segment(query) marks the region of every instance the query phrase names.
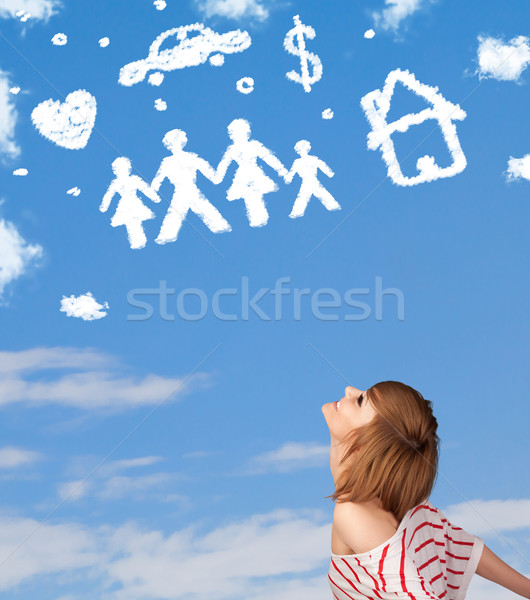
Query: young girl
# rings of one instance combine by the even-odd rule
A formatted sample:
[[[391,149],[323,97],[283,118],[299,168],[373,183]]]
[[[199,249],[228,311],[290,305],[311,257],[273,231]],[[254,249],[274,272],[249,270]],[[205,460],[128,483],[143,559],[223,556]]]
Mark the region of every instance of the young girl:
[[[485,545],[482,539],[454,526],[428,500],[437,476],[439,441],[437,434],[437,421],[432,412],[432,403],[411,387],[397,381],[379,382],[364,392],[348,385],[340,401],[323,405],[322,410],[331,434],[330,466],[335,485],[335,494],[325,497],[335,499],[331,543],[331,563],[327,577],[335,600],[379,599],[436,600],[463,600],[474,572],[526,598],[530,598],[530,580],[506,564]]]

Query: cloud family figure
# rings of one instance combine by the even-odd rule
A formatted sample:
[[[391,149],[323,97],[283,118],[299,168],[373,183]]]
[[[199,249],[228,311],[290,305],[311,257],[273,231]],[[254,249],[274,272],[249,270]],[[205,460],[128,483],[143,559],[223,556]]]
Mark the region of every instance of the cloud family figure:
[[[289,171],[273,153],[260,142],[251,138],[250,123],[244,119],[235,119],[228,126],[228,134],[231,140],[216,169],[195,153],[184,150],[187,140],[187,134],[179,129],[170,130],[164,135],[163,144],[172,154],[163,159],[151,184],[146,183],[142,178],[131,174],[131,161],[125,157],[117,157],[111,165],[116,177],[110,184],[98,209],[106,213],[115,194],[120,196],[116,210],[110,223],[113,227],[125,225],[131,249],[140,249],[145,247],[147,240],[143,228],[143,221],[154,218],[155,214],[138,196],[139,191],[156,203],[160,202],[158,190],[166,177],[174,187],[173,196],[155,242],[161,244],[175,241],[188,212],[194,212],[213,233],[231,232],[231,226],[216,207],[208,200],[197,186],[196,180],[198,171],[216,185],[223,181],[232,162],[236,164],[237,168],[226,196],[228,201],[243,200],[250,226],[259,227],[267,224],[269,216],[264,199],[265,194],[279,190],[277,183],[266,174],[258,163],[258,158],[276,171],[289,185],[297,174],[301,180],[301,187],[289,217],[294,218],[303,216],[311,196],[317,197],[328,211],[340,210],[341,206],[318,180],[318,170],[333,178],[334,173],[324,161],[309,153],[311,146],[307,140],[300,140],[295,146],[295,150],[299,155]]]

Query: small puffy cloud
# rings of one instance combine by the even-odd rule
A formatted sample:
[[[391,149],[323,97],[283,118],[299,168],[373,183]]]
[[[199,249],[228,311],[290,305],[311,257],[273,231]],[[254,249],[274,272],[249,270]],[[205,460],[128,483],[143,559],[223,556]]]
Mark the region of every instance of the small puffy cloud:
[[[530,180],[530,153],[521,158],[510,157],[508,161],[508,168],[506,172],[507,180],[512,180],[522,178]]]
[[[66,45],[68,41],[67,35],[63,33],[56,33],[51,39],[52,44],[60,46]]]
[[[194,0],[199,9],[207,18],[217,16],[225,17],[236,20],[248,18],[253,18],[259,21],[266,21],[269,15],[269,10],[264,5],[262,0]]]
[[[9,90],[14,89],[10,83],[6,72],[0,70],[0,155],[10,158],[17,158],[20,154],[20,149],[15,140],[15,128],[18,116],[13,99],[14,94]]]
[[[14,224],[10,222],[0,218],[0,306],[2,303],[2,298],[7,286],[20,277],[43,255],[43,250],[41,246],[37,244],[28,244],[18,231]]]
[[[398,30],[403,20],[407,18],[425,6],[430,0],[385,0],[385,7],[380,11],[376,11],[372,12],[375,26],[384,30]]]
[[[41,454],[37,452],[13,447],[7,446],[0,449],[0,469],[11,469],[31,464],[43,458]]]
[[[269,472],[273,472],[286,473],[305,468],[316,467],[323,467],[329,460],[329,445],[325,445],[314,443],[302,443],[291,442],[283,444],[280,448],[250,458],[248,462],[243,469],[242,474],[257,474]]]
[[[507,44],[500,39],[478,35],[479,45],[477,54],[478,62],[478,67],[476,71],[480,79],[488,78],[492,78],[505,81],[518,81],[522,73],[526,68],[530,60],[530,38],[523,36],[514,37]]]
[[[0,0],[0,18],[21,18],[16,14],[22,11],[30,14],[31,19],[47,21],[52,15],[56,14],[58,9],[62,7],[60,0]]]
[[[109,307],[108,303],[101,304],[96,301],[91,292],[86,293],[77,297],[73,295],[67,297],[63,295],[60,311],[65,312],[68,317],[76,317],[81,318],[86,321],[91,321],[105,317],[107,314],[104,309],[108,309]]]

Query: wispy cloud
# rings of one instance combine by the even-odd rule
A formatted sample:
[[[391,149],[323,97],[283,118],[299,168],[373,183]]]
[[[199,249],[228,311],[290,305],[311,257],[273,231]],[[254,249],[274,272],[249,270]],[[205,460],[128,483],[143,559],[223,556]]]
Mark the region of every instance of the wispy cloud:
[[[0,155],[12,159],[17,158],[20,154],[20,149],[15,140],[15,128],[18,116],[16,109],[14,100],[15,96],[9,91],[12,86],[9,80],[8,74],[0,69]]]
[[[86,600],[111,587],[114,600],[165,600],[182,598],[201,600],[206,597],[215,600],[281,600],[287,596],[307,600],[320,600],[330,595],[329,585],[325,575],[330,553],[331,524],[328,511],[301,509],[278,509],[269,512],[226,523],[207,533],[200,533],[201,522],[166,534],[158,530],[149,530],[131,521],[119,526],[102,526],[94,529],[73,523],[43,524],[24,544],[23,551],[15,552],[0,572],[0,590],[10,590],[22,583],[37,582],[45,576],[53,574],[56,582],[66,581],[69,586],[74,574],[78,581],[86,578],[90,591],[85,595],[80,590],[78,600]],[[494,526],[501,528],[526,527],[529,501],[499,501],[473,501],[480,510],[491,511]],[[6,555],[37,527],[37,520],[1,515],[0,520],[0,545]],[[470,599],[479,598],[486,600],[503,598],[503,588],[479,578],[473,578],[469,593]],[[451,521],[475,534],[481,534],[466,517],[468,509],[463,504],[450,506],[442,511]],[[495,515],[505,515],[515,510],[519,517],[515,521],[505,522]],[[512,557],[500,556],[510,564]]]
[[[530,499],[522,499],[510,500],[473,500],[468,503],[463,503],[449,506],[442,511],[448,519],[456,525],[477,535],[495,534],[495,530],[511,531],[530,527]]]
[[[16,12],[23,11],[31,14],[30,19],[46,21],[62,7],[60,0],[0,0],[0,18],[18,18]]]
[[[307,588],[311,600],[319,600],[328,592],[326,579],[320,573],[308,579],[308,574],[317,569],[321,570],[329,554],[331,526],[324,511],[279,509],[266,514],[259,514],[221,526],[205,535],[198,533],[198,524],[164,535],[161,531],[145,529],[130,521],[119,527],[103,526],[94,530],[70,523],[42,525],[24,545],[23,550],[15,553],[0,572],[0,589],[8,590],[23,582],[50,574],[89,576],[93,590],[96,577],[104,587],[113,586],[113,598],[120,600],[195,598],[229,599],[244,598],[268,599],[285,597],[285,585],[293,591]],[[38,526],[37,520],[7,517],[0,518],[0,545],[5,555]],[[294,581],[284,581],[289,574]]]
[[[220,452],[218,451],[212,451],[199,450],[195,451],[191,451],[183,454],[181,458],[205,458],[211,456],[220,454]]]
[[[43,458],[42,453],[10,446],[0,448],[0,469],[13,469],[35,463]]]
[[[468,590],[465,596],[466,600],[518,600],[521,596],[518,595],[511,591],[480,576],[473,576],[470,583]],[[503,553],[501,553],[504,561],[511,565],[513,564],[513,561]],[[529,577],[530,573],[520,569],[515,569]]]
[[[0,218],[0,306],[8,303],[4,296],[7,288],[10,284],[23,275],[34,265],[38,266],[38,260],[43,256],[43,250],[41,246],[37,244],[29,244],[22,236],[13,223]]]
[[[478,66],[476,72],[480,79],[493,78],[498,80],[519,82],[518,81],[522,73],[530,62],[530,38],[522,35],[511,39],[506,43],[501,39],[478,35],[479,45],[477,54]]]
[[[329,445],[323,445],[312,442],[303,443],[289,442],[284,444],[278,449],[266,452],[250,458],[240,471],[235,474],[240,475],[248,475],[274,472],[281,473],[286,473],[301,469],[315,467],[322,467],[329,463]]]
[[[138,476],[131,476],[119,475],[108,478],[96,493],[97,497],[102,500],[116,500],[124,498],[132,499],[136,500],[145,499],[152,490],[159,491],[164,485],[176,480],[178,475],[167,472],[159,472],[151,474]]]
[[[183,395],[197,382],[208,382],[208,376],[203,373],[196,373],[191,378],[168,377],[152,374],[142,376],[119,373],[125,369],[115,358],[92,349],[85,350],[71,347],[53,347],[14,352],[0,352],[0,406],[13,403],[22,403],[32,406],[43,406],[52,404],[73,407],[85,410],[103,410],[111,412],[142,406],[156,405],[163,401],[171,402]],[[61,373],[66,369],[74,369],[74,373]],[[35,375],[42,372],[44,376],[40,378]]]
[[[90,496],[104,501],[109,500],[118,500],[126,497],[129,500],[157,499],[164,502],[168,501],[168,495],[174,500],[178,499],[184,503],[188,501],[187,497],[176,494],[167,494],[167,485],[186,478],[183,474],[172,472],[157,472],[145,474],[127,474],[123,472],[140,468],[145,469],[163,460],[162,456],[151,456],[111,461],[105,463],[92,473],[95,466],[100,462],[96,457],[74,457],[68,471],[77,478],[58,484],[58,494],[61,500],[67,498],[72,501]]]
[[[263,0],[194,0],[199,9],[207,18],[217,16],[238,20],[251,18],[260,21],[264,21],[268,19],[269,15],[269,9]]]
[[[432,2],[432,0],[385,0],[385,8],[379,11],[373,11],[372,16],[376,27],[385,30],[398,30],[404,20],[413,14]]]

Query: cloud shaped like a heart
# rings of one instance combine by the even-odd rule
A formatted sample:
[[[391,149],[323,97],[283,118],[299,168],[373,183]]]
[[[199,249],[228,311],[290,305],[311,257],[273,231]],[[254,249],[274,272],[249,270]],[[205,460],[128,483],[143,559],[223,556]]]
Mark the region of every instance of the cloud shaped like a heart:
[[[31,113],[31,119],[38,132],[49,140],[62,147],[70,149],[81,149],[85,147],[90,137],[95,121],[97,106],[95,97],[85,90],[76,90],[67,96],[64,103],[50,99],[38,104]]]

